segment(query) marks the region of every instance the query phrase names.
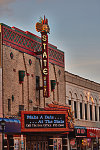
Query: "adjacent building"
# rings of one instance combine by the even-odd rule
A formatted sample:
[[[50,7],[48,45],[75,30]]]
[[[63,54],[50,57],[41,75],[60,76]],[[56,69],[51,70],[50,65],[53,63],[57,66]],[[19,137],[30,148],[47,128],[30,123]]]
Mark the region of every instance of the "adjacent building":
[[[76,138],[77,142],[77,147],[79,144],[80,149],[87,149],[91,148],[94,149],[98,147],[100,149],[100,110],[100,84],[94,82],[84,78],[78,76],[73,74],[66,71],[65,73],[66,89],[66,104],[71,106],[72,110],[74,113],[75,122],[74,126],[75,130],[75,135],[70,137],[71,140],[73,137]],[[98,144],[99,142],[99,146]]]

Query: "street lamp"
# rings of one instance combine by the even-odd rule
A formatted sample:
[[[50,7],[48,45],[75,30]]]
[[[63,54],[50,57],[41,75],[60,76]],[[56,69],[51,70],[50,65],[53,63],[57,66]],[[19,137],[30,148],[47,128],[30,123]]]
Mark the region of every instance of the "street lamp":
[[[3,118],[0,122],[0,124],[2,128],[2,150],[4,150],[4,136],[5,124],[5,120]]]

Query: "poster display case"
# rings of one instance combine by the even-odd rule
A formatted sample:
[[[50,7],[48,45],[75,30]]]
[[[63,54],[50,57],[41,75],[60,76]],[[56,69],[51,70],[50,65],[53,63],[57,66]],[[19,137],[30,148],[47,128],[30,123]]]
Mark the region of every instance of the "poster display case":
[[[20,135],[17,135],[17,136],[16,135],[14,136],[10,139],[9,146],[8,145],[7,143],[8,143],[8,139],[7,139],[7,136],[5,137],[5,139],[4,139],[4,148],[6,150],[10,149],[10,150],[26,150],[26,137],[23,137],[23,138]],[[9,147],[9,148],[8,148]]]

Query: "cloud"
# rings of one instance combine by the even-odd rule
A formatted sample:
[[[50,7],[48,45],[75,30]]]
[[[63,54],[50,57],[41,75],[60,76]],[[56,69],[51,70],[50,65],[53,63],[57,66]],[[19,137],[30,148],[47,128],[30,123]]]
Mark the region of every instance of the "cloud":
[[[13,9],[9,7],[11,3],[13,3],[17,1],[15,0],[0,0],[0,16],[5,15],[3,14],[11,15],[12,13],[12,11]]]
[[[38,3],[42,3],[47,0],[37,0]]]
[[[91,66],[99,66],[100,65],[100,61],[98,60],[93,60],[89,59],[89,60],[80,61],[78,62],[74,62],[73,65],[75,67],[82,67],[83,66],[85,67],[88,66],[86,67]]]
[[[5,6],[6,6],[11,3],[17,0],[0,0],[0,7]]]

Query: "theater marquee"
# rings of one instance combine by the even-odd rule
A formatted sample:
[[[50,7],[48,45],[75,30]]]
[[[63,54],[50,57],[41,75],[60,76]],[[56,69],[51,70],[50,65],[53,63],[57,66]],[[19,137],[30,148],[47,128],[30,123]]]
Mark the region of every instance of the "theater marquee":
[[[66,113],[66,111],[22,111],[21,118],[21,132],[63,132],[70,131],[69,126],[68,128],[67,117],[68,117]]]

